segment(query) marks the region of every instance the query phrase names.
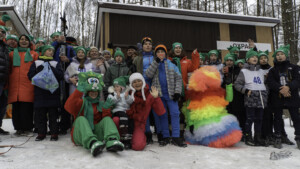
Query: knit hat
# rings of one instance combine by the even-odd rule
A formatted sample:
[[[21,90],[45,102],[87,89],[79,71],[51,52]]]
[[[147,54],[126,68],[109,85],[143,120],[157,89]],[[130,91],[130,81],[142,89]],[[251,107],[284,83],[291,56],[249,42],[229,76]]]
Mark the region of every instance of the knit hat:
[[[111,52],[109,50],[105,50],[101,53],[104,55],[105,54],[109,54],[111,57]]]
[[[44,56],[45,51],[49,49],[55,50],[53,46],[51,45],[45,45],[41,46],[34,51],[41,52],[41,56]]]
[[[133,81],[139,79],[143,81],[142,89],[141,90],[144,102],[146,100],[145,93],[144,94],[144,89],[146,85],[145,79],[144,78],[142,74],[138,73],[134,73],[129,77],[130,87],[131,91],[132,89],[132,94],[131,94],[134,101],[134,94],[136,90],[133,88],[132,83]]]
[[[142,46],[146,41],[148,41],[152,43],[152,39],[149,37],[144,37],[141,42],[142,42]]]
[[[290,49],[290,45],[289,44],[285,46],[281,46],[274,52],[273,56],[274,60],[276,60],[276,56],[277,52],[283,52],[285,54],[287,61],[289,57],[289,55],[288,54]]]
[[[19,39],[16,35],[10,34],[12,35],[7,35],[6,40],[13,39],[17,41],[18,43]]]
[[[234,53],[236,51],[240,51],[240,47],[232,46],[231,46],[226,49],[228,49],[230,53]]]
[[[225,63],[227,60],[233,60],[231,61],[235,62],[235,58],[234,54],[230,53],[229,54],[228,52],[224,58]]]
[[[6,22],[10,20],[10,16],[8,15],[4,15],[1,17],[0,24],[2,26],[6,26]]]
[[[0,29],[2,29],[5,33],[10,30],[6,27],[1,25],[0,24]]]
[[[202,58],[203,62],[205,60],[207,55],[209,54],[206,53],[199,53],[200,57],[201,60]]]
[[[248,61],[248,59],[254,56],[257,56],[258,58],[258,53],[252,49],[250,49],[246,54],[246,61]]]
[[[164,50],[167,55],[167,49],[165,45],[161,44],[160,44],[156,46],[155,51],[155,55],[156,53],[159,49],[160,49]]]
[[[78,84],[77,89],[81,92],[85,93],[85,94],[89,91],[101,91],[103,89],[104,85],[104,83],[102,79],[102,75],[91,71],[87,71],[89,72],[80,72],[78,75]]]
[[[124,58],[124,54],[120,48],[117,48],[114,54],[114,58],[118,56],[122,56],[123,60]]]
[[[129,76],[123,76],[119,77],[113,80],[113,85],[119,85],[123,87],[126,87],[126,85],[129,81]]]
[[[219,58],[219,55],[220,51],[218,50],[212,50],[208,52],[209,57],[213,54],[214,54],[218,57],[216,58]]]
[[[86,50],[83,46],[79,46],[75,48],[76,55],[80,50],[84,52],[85,56],[86,54]]]
[[[183,49],[183,47],[181,43],[177,42],[176,42],[172,44],[172,50],[174,51],[176,47],[181,47],[179,48]]]
[[[235,63],[235,65],[238,65],[238,63],[243,63],[244,65],[245,61],[244,59],[238,59]]]
[[[77,41],[74,37],[72,37],[68,36],[67,38],[66,36],[66,43],[72,46],[78,46]]]
[[[40,37],[36,39],[36,43],[40,42],[44,43],[44,46],[46,44],[46,40]]]
[[[259,50],[258,55],[259,60],[261,56],[266,56],[268,60],[269,58],[268,59],[269,53],[269,51],[267,50],[265,51],[260,51]]]
[[[50,37],[53,38],[56,36],[60,36],[61,34],[61,32],[57,31],[58,32],[54,32],[53,35],[52,33]]]

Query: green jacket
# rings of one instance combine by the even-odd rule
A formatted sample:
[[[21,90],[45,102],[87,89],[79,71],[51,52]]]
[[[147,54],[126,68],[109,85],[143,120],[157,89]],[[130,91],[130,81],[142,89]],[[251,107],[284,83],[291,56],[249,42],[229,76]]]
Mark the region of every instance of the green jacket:
[[[104,77],[104,81],[106,90],[108,89],[108,87],[113,85],[113,81],[114,79],[119,77],[122,76],[126,76],[131,74],[131,73],[125,62],[124,62],[121,64],[113,63],[107,70],[105,73]]]

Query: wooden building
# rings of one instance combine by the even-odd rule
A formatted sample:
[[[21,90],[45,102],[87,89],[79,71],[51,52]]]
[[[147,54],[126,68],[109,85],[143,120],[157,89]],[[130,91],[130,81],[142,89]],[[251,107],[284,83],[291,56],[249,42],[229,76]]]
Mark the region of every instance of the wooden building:
[[[273,27],[281,22],[275,18],[248,16],[197,11],[176,9],[124,4],[114,3],[106,3],[98,2],[98,12],[96,32],[96,38],[95,45],[103,50],[107,48],[107,45],[110,41],[114,46],[125,47],[130,45],[134,45],[138,42],[140,42],[143,37],[148,36],[152,38],[155,45],[159,43],[164,43],[170,50],[172,42],[181,42],[185,51],[190,52],[196,48],[202,52],[207,52],[212,49],[221,49],[223,58],[226,54],[228,45],[239,45],[244,46],[244,52],[247,51],[247,45],[243,45],[250,38],[259,45],[258,50],[263,50],[267,49],[271,50],[271,55],[274,50],[273,39]],[[243,51],[241,55],[246,55]]]

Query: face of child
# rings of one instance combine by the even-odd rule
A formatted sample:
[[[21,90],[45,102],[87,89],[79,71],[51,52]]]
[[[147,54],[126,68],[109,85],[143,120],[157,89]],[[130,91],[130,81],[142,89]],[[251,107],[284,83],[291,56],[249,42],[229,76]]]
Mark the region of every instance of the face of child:
[[[44,53],[44,55],[49,57],[53,57],[54,51],[53,49],[47,49]]]
[[[80,49],[77,53],[77,58],[80,59],[80,60],[85,58],[85,53],[81,50]]]
[[[8,41],[7,39],[7,45],[12,48],[16,48],[18,46],[18,42],[17,41],[13,39],[9,39]]]
[[[152,43],[150,41],[146,41],[145,43],[144,41],[143,47],[143,51],[146,52],[151,52],[152,50]]]
[[[204,65],[204,61],[200,58],[199,60],[199,64],[202,65]]]
[[[238,65],[240,69],[242,69],[244,65],[243,63],[239,62]]]
[[[157,58],[158,56],[161,60],[165,58],[166,56],[166,54],[164,50],[160,49],[156,52]]]
[[[96,49],[91,49],[90,51],[90,55],[91,59],[95,59],[98,58],[99,54],[98,50]]]
[[[210,62],[214,62],[213,63],[217,61],[217,55],[215,54],[211,54],[210,57]]]
[[[137,79],[132,82],[132,86],[136,91],[140,91],[141,90],[143,85],[143,81],[139,79]]]
[[[234,63],[233,60],[227,59],[229,60],[225,61],[226,66],[231,67],[233,67]]]
[[[121,64],[123,60],[123,57],[119,55],[120,56],[117,56],[115,57],[116,63]]]
[[[88,96],[92,98],[93,99],[97,98],[98,94],[98,91],[89,91],[88,94]]]
[[[111,55],[107,53],[104,53],[103,57],[104,57],[106,61],[109,61],[111,59]]]
[[[285,61],[286,59],[286,57],[284,53],[279,51],[279,52],[276,53],[276,60],[279,62]]]
[[[44,43],[40,41],[36,43],[36,48],[37,48],[44,45]]]
[[[259,60],[259,64],[261,65],[265,65],[268,64],[268,60],[267,56],[261,56]]]
[[[248,63],[252,65],[256,65],[258,62],[258,57],[257,56],[253,56],[248,59]]]
[[[234,53],[238,58],[239,56],[239,51],[234,51]]]
[[[53,37],[52,40],[53,41],[57,41],[59,39],[59,35],[57,35]]]
[[[182,49],[180,46],[176,46],[174,50],[175,55],[177,56],[181,55]]]
[[[24,48],[28,48],[30,44],[29,45],[29,40],[24,36],[22,36],[19,41],[19,43],[20,47]]]
[[[127,50],[127,56],[131,57],[134,53],[135,51],[136,50],[131,48]]]
[[[119,85],[114,85],[114,88],[115,92],[121,92],[122,90],[121,86]]]

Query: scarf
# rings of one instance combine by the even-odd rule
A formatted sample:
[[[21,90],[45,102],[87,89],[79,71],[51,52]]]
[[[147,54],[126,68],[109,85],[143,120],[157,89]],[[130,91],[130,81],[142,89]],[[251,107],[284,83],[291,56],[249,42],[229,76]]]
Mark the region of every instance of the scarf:
[[[176,57],[173,58],[173,59],[176,63],[180,73],[182,74],[181,66],[180,62],[180,58]],[[185,90],[183,80],[182,83],[182,92],[181,94],[184,98],[185,94]]]
[[[53,60],[53,57],[45,56],[39,56],[39,59],[44,60]]]
[[[19,48],[15,48],[13,54],[13,66],[20,66],[21,62],[21,58],[19,54],[19,52],[26,52],[24,62],[25,60],[25,63],[32,61],[33,61],[33,59],[30,53],[30,48],[26,48],[18,47]]]
[[[92,130],[94,130],[94,112],[92,104],[95,103],[100,103],[99,100],[99,95],[97,98],[93,99],[91,97],[87,96],[83,98],[83,104],[81,110],[79,111],[79,115],[81,112],[83,108],[84,110],[84,116],[88,121]],[[97,105],[97,109],[98,111],[102,110],[100,104]]]

